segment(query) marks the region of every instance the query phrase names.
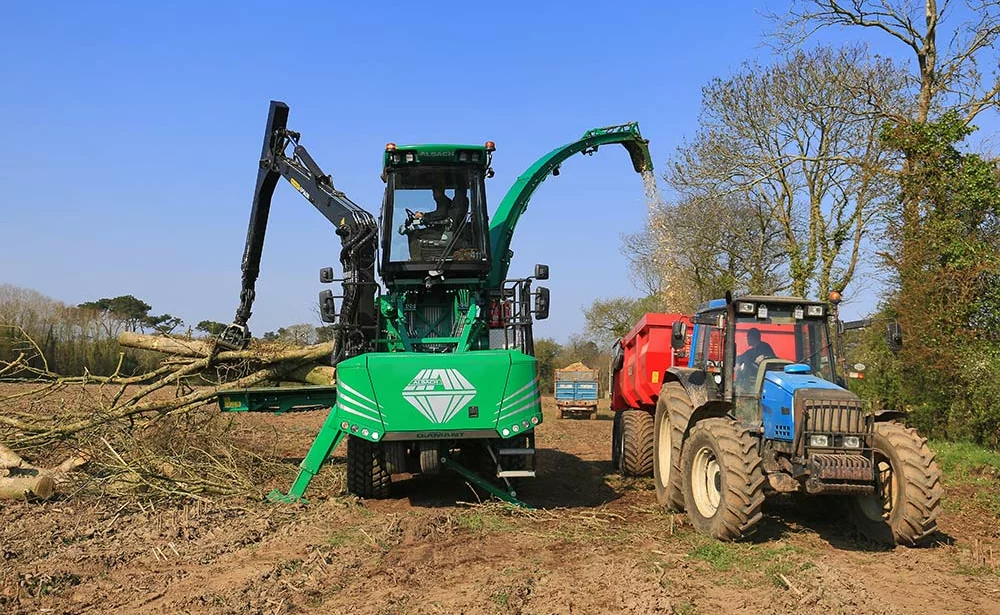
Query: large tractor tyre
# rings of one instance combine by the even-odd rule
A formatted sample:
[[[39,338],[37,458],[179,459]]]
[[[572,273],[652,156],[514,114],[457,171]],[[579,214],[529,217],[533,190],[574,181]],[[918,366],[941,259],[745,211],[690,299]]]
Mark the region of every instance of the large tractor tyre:
[[[348,437],[347,450],[347,486],[348,492],[363,498],[383,499],[390,496],[391,476],[382,445],[352,435]]]
[[[624,477],[647,477],[651,475],[653,470],[653,419],[648,412],[641,410],[626,410],[621,413],[621,435],[622,443],[621,472]]]
[[[933,453],[916,430],[895,422],[883,422],[874,424],[874,458],[876,474],[876,494],[852,497],[848,503],[849,511],[860,532],[870,539],[883,543],[910,546],[921,546],[930,542],[936,529],[942,494],[941,473]]]
[[[692,430],[684,445],[681,465],[683,469],[685,506],[695,528],[720,540],[728,541],[744,539],[754,533],[762,515],[765,479],[757,440],[745,429],[730,419],[722,418],[710,418],[699,422]]]
[[[611,459],[612,469],[615,472],[620,472],[621,468],[622,450],[623,446],[621,425],[623,412],[614,412],[612,428]]]
[[[657,499],[660,504],[675,511],[683,511],[685,505],[683,493],[683,483],[681,471],[681,454],[685,431],[693,410],[688,394],[680,383],[670,381],[661,388],[654,421],[653,448],[654,461],[653,470]]]

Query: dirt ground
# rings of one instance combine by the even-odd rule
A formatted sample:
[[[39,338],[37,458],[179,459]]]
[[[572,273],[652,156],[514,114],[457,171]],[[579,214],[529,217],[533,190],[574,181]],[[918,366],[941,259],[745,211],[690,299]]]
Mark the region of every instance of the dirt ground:
[[[962,485],[949,484],[937,547],[883,549],[862,541],[834,510],[820,520],[805,519],[794,507],[780,501],[771,505],[755,542],[723,545],[694,533],[684,517],[658,509],[650,480],[622,480],[609,470],[611,418],[603,408],[598,420],[558,420],[551,400],[546,402],[546,420],[538,432],[539,476],[524,484],[520,495],[537,509],[521,510],[494,503],[479,503],[471,489],[456,477],[412,478],[397,482],[393,500],[361,501],[343,494],[344,447],[312,484],[307,505],[279,505],[243,498],[171,504],[155,501],[69,497],[45,503],[0,503],[0,613],[208,613],[231,614],[344,613],[356,615],[405,613],[478,614],[705,613],[1000,614],[1000,518]],[[261,452],[288,466],[265,487],[287,487],[323,418],[322,412],[282,417],[240,416],[233,419],[266,435],[271,448]]]

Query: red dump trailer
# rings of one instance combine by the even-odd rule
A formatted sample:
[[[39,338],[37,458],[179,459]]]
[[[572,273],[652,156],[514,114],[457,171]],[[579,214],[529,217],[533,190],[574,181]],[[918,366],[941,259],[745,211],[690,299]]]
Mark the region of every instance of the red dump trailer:
[[[663,383],[665,372],[673,366],[688,366],[692,328],[689,316],[677,313],[647,313],[637,323],[614,347],[611,369],[612,409],[614,413],[612,452],[612,464],[626,476],[651,476],[653,459],[653,420],[660,389]],[[671,342],[672,328],[675,321],[688,322],[688,336],[682,349],[673,349]]]

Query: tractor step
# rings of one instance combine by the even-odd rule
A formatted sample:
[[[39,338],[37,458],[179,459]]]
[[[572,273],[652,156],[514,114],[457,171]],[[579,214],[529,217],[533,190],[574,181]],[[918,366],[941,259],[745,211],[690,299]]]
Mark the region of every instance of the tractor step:
[[[535,448],[501,448],[497,451],[500,456],[533,456],[535,453]]]
[[[497,472],[497,477],[502,478],[532,478],[536,476],[535,470],[502,470]]]

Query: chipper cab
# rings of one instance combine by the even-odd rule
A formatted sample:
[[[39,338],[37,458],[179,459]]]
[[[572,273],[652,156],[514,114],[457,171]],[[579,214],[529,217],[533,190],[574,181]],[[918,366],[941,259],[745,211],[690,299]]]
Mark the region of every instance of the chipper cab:
[[[940,471],[926,441],[899,421],[899,412],[866,413],[858,396],[845,389],[837,370],[828,323],[829,305],[797,298],[764,296],[729,297],[702,305],[694,316],[689,366],[669,369],[656,406],[653,437],[654,477],[658,502],[676,510],[687,510],[694,527],[719,539],[734,540],[750,535],[759,521],[766,494],[790,492],[803,499],[824,496],[843,498],[859,529],[872,540],[915,546],[930,540],[935,530],[941,494]],[[672,327],[672,342],[677,349],[684,346],[688,324],[679,319]]]
[[[335,280],[332,267],[320,270],[321,283],[340,282],[342,292],[322,291],[318,300],[322,319],[334,327],[335,386],[231,390],[219,395],[222,410],[280,412],[303,409],[329,409],[328,416],[308,453],[288,494],[272,493],[273,499],[301,499],[309,482],[340,441],[347,439],[347,489],[360,497],[388,497],[393,473],[435,474],[448,468],[497,497],[518,502],[511,479],[534,476],[534,430],[542,421],[532,330],[533,320],[547,317],[550,293],[544,288],[531,289],[533,281],[548,278],[548,267],[537,265],[533,276],[508,279],[513,231],[537,186],[549,175],[558,175],[561,163],[575,153],[593,154],[601,144],[624,145],[637,172],[652,171],[647,144],[635,123],[591,130],[580,139],[544,155],[520,177],[488,220],[485,179],[492,177],[493,142],[477,145],[386,145],[383,154],[384,199],[378,220],[338,190],[300,143],[300,134],[286,128],[289,110],[285,103],[271,102],[244,253],[241,301],[234,321],[220,337],[220,344],[243,349],[250,342],[249,321],[272,195],[282,176],[333,225],[341,244],[342,279]]]

